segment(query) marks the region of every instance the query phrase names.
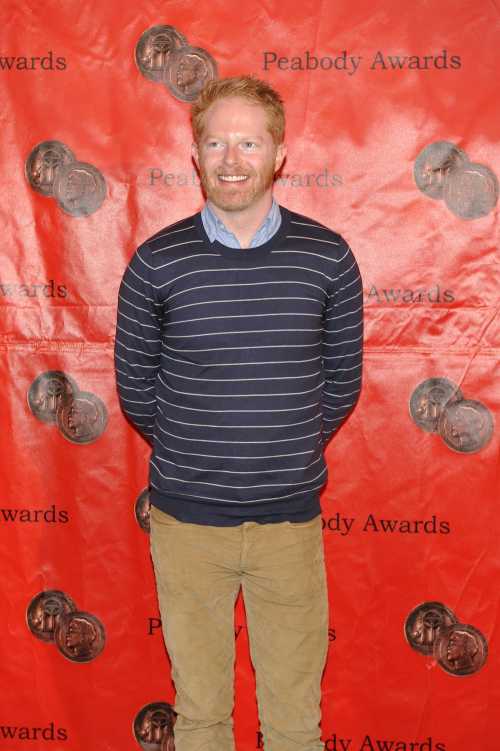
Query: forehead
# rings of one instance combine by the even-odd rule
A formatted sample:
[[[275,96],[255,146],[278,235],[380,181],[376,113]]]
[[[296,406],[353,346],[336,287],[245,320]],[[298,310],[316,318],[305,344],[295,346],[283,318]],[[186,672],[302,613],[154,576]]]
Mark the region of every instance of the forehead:
[[[269,132],[267,113],[263,106],[257,103],[241,97],[227,97],[215,101],[206,111],[203,120],[203,134],[205,135],[215,130],[234,131],[249,130],[263,132]]]

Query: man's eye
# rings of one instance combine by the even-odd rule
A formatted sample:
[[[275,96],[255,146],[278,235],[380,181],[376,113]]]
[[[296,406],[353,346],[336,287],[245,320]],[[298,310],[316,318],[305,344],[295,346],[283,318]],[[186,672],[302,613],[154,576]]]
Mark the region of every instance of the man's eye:
[[[218,141],[211,141],[207,142],[207,148],[212,149],[216,149],[221,147],[221,143]]]
[[[255,142],[249,141],[245,141],[247,142],[243,142],[243,148],[248,151],[251,151],[256,149],[257,148],[257,144]]]

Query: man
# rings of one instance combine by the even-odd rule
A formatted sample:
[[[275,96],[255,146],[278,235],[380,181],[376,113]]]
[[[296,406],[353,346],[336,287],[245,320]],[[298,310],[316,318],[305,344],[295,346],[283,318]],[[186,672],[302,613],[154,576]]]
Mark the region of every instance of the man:
[[[319,728],[320,681],[327,651],[327,599],[318,495],[327,478],[322,449],[356,403],[360,388],[362,333],[362,288],[356,261],[343,239],[317,222],[280,207],[272,200],[273,178],[285,158],[283,105],[279,95],[263,82],[248,76],[208,82],[192,109],[193,153],[207,198],[203,211],[164,229],[139,247],[125,274],[120,293],[116,349],[117,384],[126,415],[153,445],[151,464],[151,542],[164,632],[176,693],[175,751],[231,751],[234,747],[232,728],[234,641],[234,604],[241,586],[245,604],[252,660],[255,667],[260,720],[266,751],[315,751],[323,748]]]

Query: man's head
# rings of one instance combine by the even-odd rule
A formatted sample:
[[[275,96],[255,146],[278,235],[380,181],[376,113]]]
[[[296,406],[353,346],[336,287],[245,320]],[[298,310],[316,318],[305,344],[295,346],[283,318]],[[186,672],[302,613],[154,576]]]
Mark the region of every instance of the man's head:
[[[196,101],[191,106],[191,120],[195,143],[199,143],[203,131],[205,114],[210,107],[218,100],[230,98],[239,98],[247,100],[247,102],[261,107],[265,110],[268,129],[276,145],[282,144],[284,139],[285,125],[285,115],[283,101],[279,94],[267,83],[252,76],[239,76],[230,78],[211,80],[205,85]]]
[[[192,154],[200,173],[202,184],[208,199],[222,212],[240,212],[268,210],[271,204],[274,176],[284,161],[286,150],[283,142],[284,126],[284,112],[280,97],[265,83],[249,77],[216,80],[207,84],[192,110],[194,139]]]

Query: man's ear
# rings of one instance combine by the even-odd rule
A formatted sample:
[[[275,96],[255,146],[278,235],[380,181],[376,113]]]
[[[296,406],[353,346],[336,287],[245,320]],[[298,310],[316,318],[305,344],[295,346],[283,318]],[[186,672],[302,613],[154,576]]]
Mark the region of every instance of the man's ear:
[[[199,155],[198,144],[195,142],[192,143],[191,151],[192,157],[197,167],[199,168]]]
[[[278,172],[282,165],[286,157],[287,151],[286,143],[282,143],[277,146],[275,162],[275,172]]]

